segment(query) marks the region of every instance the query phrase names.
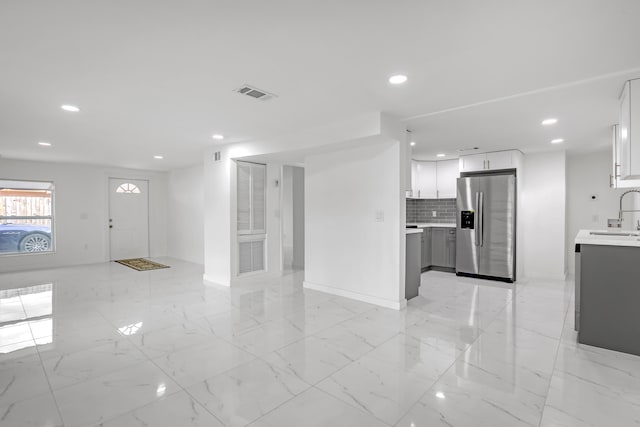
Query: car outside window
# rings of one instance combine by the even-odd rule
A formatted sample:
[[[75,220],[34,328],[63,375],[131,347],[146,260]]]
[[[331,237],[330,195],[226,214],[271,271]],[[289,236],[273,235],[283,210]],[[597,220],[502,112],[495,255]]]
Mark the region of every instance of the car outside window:
[[[54,252],[54,236],[53,232],[54,220],[53,214],[54,210],[54,187],[53,182],[12,180],[0,180],[0,255],[38,253]]]

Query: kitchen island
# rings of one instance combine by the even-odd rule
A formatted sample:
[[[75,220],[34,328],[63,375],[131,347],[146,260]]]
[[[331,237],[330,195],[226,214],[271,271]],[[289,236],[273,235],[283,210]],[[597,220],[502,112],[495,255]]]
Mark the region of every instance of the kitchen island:
[[[576,306],[575,323],[580,343],[632,354],[640,355],[640,311],[638,307],[640,300],[640,232],[617,230],[581,230],[575,238],[576,265],[575,278],[576,278],[575,297]]]

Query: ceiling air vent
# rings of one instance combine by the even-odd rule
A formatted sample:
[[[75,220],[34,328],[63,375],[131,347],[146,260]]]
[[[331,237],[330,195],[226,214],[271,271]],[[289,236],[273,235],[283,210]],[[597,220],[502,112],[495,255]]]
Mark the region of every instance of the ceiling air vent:
[[[257,99],[258,99],[263,101],[278,97],[276,95],[257,88],[245,84],[240,87],[235,89],[235,91],[241,94]]]

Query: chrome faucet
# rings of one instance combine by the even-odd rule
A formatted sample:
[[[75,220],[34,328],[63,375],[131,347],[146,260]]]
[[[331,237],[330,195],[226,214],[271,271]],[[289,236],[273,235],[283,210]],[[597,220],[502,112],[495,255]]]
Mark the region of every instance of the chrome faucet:
[[[640,210],[623,210],[623,200],[626,195],[632,193],[640,193],[640,189],[634,189],[624,192],[620,197],[620,204],[619,215],[618,219],[620,226],[623,220],[623,213],[626,212],[640,212]],[[638,220],[637,226],[637,230],[640,230],[640,220]]]

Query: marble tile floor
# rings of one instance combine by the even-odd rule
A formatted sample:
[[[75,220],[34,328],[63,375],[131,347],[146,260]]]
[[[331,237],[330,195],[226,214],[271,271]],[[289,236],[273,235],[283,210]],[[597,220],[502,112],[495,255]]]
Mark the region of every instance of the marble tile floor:
[[[292,272],[278,278],[252,278],[230,288],[202,284],[201,266],[166,258],[157,260],[173,268],[141,273],[113,263],[17,273],[0,274],[0,427],[40,426],[335,426],[628,426],[640,424],[640,358],[577,344],[573,324],[573,284],[569,281],[529,281],[513,286],[433,272],[423,274],[420,295],[399,312],[302,288],[302,272]]]

